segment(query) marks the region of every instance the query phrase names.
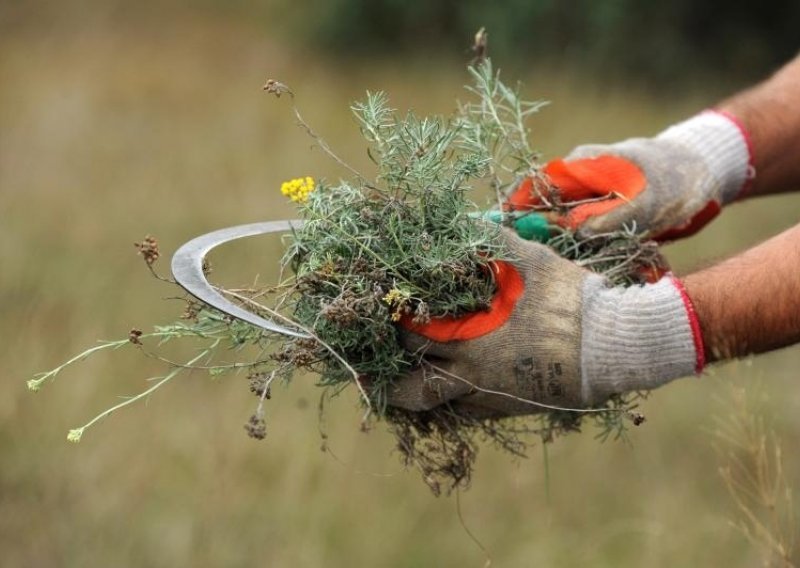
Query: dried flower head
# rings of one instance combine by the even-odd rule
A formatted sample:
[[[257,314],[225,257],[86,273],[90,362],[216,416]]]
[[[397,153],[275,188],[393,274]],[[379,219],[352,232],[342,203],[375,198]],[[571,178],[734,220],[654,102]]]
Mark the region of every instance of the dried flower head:
[[[282,94],[287,93],[293,95],[291,89],[285,84],[273,79],[267,79],[262,89],[268,93],[274,95],[279,98]]]
[[[264,418],[257,413],[252,415],[251,415],[244,427],[250,437],[260,440],[264,439],[266,436],[266,424]]]
[[[152,266],[158,259],[160,255],[158,243],[154,237],[147,235],[142,242],[133,244],[138,249],[138,253],[143,257],[148,266]]]
[[[184,311],[180,317],[185,320],[197,321],[202,305],[198,302],[187,298],[185,306]]]
[[[255,372],[248,375],[247,377],[249,384],[250,391],[257,396],[267,399],[271,399],[271,394],[269,385],[270,379],[270,374],[265,372]]]
[[[140,339],[143,333],[143,331],[133,327],[130,331],[128,336],[130,343],[137,345],[143,345]]]

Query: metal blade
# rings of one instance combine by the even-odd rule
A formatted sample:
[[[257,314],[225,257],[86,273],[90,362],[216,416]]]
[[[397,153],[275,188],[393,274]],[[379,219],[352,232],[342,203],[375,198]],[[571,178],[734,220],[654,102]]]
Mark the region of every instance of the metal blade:
[[[229,315],[266,330],[294,337],[309,337],[307,333],[292,329],[257,315],[228,300],[207,280],[203,271],[203,260],[208,253],[219,245],[245,237],[288,231],[301,228],[304,222],[300,220],[283,220],[248,224],[226,228],[202,235],[186,243],[177,250],[172,258],[171,269],[176,282],[195,298]]]

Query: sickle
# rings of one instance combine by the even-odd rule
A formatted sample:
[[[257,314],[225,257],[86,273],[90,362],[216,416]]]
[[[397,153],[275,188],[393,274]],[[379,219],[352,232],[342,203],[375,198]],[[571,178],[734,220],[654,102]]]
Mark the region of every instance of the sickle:
[[[218,230],[197,237],[181,246],[172,257],[171,268],[176,282],[194,297],[220,311],[265,330],[295,337],[310,337],[306,333],[294,330],[257,315],[228,300],[207,280],[203,271],[203,260],[208,253],[219,245],[245,237],[281,232],[302,228],[303,220],[282,220],[241,225]]]

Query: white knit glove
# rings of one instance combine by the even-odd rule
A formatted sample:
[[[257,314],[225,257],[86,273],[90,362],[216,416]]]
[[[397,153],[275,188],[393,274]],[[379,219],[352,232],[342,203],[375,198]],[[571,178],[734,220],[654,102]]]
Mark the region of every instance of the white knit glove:
[[[577,184],[581,190],[600,195],[610,193],[618,197],[609,201],[579,206],[567,216],[568,223],[585,234],[601,233],[635,225],[637,231],[665,240],[691,235],[718,214],[723,206],[742,196],[755,174],[748,136],[738,121],[728,114],[716,111],[707,111],[669,128],[654,138],[635,138],[608,145],[580,145],[554,168],[549,164],[546,169],[554,171],[553,182],[558,187],[560,179],[564,185]],[[607,160],[610,155],[620,158],[639,168],[641,183],[632,180]]]
[[[503,296],[513,293],[512,308],[507,318],[501,320],[482,313],[436,327],[416,326],[404,334],[407,349],[424,357],[421,366],[395,386],[389,394],[389,404],[413,410],[427,410],[448,401],[460,412],[480,417],[496,417],[534,413],[542,409],[524,400],[570,408],[598,405],[614,394],[655,388],[677,378],[701,371],[704,363],[703,345],[691,302],[677,279],[668,276],[653,284],[623,288],[611,288],[603,277],[579,268],[543,245],[523,240],[510,231],[504,231],[507,248],[515,260],[511,263],[521,281],[502,285],[496,294]],[[492,324],[481,327],[477,318],[490,319]]]

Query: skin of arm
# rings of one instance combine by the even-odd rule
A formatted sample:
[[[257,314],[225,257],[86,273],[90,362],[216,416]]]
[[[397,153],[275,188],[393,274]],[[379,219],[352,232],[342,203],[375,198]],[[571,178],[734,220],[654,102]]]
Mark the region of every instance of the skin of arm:
[[[800,342],[800,224],[790,229],[739,255],[708,268],[685,277],[683,281],[699,321],[708,363],[767,351]]]
[[[756,175],[746,197],[800,190],[800,55],[765,81],[721,103],[717,108],[737,118],[749,135]]]

